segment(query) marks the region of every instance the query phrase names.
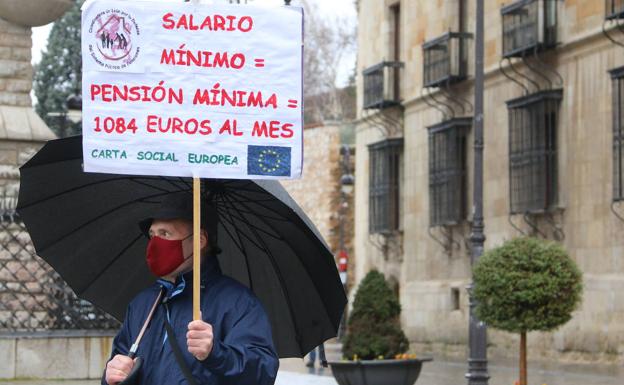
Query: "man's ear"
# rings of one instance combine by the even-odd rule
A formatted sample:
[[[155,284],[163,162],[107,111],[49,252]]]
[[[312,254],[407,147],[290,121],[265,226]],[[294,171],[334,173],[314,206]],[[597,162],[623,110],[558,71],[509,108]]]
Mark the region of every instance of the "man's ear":
[[[200,249],[203,250],[208,246],[208,239],[207,232],[205,229],[201,229],[200,234]]]

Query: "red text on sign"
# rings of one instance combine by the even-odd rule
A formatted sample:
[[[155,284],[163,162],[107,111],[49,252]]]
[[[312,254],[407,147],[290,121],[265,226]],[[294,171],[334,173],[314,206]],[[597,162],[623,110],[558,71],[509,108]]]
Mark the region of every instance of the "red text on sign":
[[[293,135],[293,129],[292,131],[293,124],[287,123],[282,124],[278,121],[270,121],[267,125],[267,122],[263,121],[256,121],[253,128],[252,132],[252,136],[264,137],[277,138],[291,138]]]
[[[253,19],[249,16],[244,16],[240,17],[232,15],[223,16],[218,14],[205,16],[204,18],[199,18],[200,22],[197,23],[193,14],[183,14],[177,17],[172,13],[168,13],[162,16],[162,27],[169,30],[178,29],[190,30],[229,31],[249,32],[253,26]]]
[[[103,102],[130,101],[155,102],[173,104],[183,104],[184,97],[182,88],[175,89],[170,87],[164,87],[164,81],[160,81],[156,87],[143,85],[137,86],[129,86],[125,85],[121,86],[109,84],[90,84],[90,99],[93,101],[97,99]]]
[[[147,115],[147,123],[146,130],[150,133],[174,133],[193,135],[197,134],[204,135],[209,135],[213,132],[210,126],[210,120],[206,119],[200,120],[194,118],[183,120],[177,117],[162,118],[162,117],[155,115]]]
[[[186,66],[208,67],[241,69],[245,64],[245,58],[244,54],[238,53],[231,54],[227,52],[216,52],[200,50],[194,51],[185,48],[185,44],[183,44],[177,49],[163,49],[161,55],[160,64]]]
[[[194,105],[200,104],[216,106],[245,107],[253,107],[266,108],[271,107],[277,109],[277,96],[274,92],[267,97],[263,95],[261,91],[228,90],[221,88],[220,83],[215,83],[211,90],[203,89],[196,89],[193,101]]]
[[[117,133],[122,134],[128,131],[130,131],[135,134],[137,130],[136,119],[130,119],[127,123],[124,118],[104,117],[102,118],[98,116],[94,118],[94,125],[95,123],[94,132]]]

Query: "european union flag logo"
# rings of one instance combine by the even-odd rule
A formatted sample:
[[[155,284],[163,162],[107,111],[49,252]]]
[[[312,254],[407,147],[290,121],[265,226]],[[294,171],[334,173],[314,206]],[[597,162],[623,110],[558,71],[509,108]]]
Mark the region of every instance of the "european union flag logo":
[[[291,175],[291,147],[271,146],[262,146],[248,145],[247,161],[248,175],[288,176]]]

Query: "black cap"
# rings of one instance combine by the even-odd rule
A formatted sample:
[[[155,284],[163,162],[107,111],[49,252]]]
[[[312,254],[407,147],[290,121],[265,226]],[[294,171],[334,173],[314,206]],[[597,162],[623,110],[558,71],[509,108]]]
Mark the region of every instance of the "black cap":
[[[144,235],[149,236],[149,229],[154,219],[184,219],[193,222],[193,195],[189,192],[176,192],[165,196],[156,210],[148,217],[139,222],[139,226]],[[218,215],[216,209],[212,204],[202,201],[201,204],[201,228],[206,230],[208,234],[208,241],[212,248],[216,247],[217,239],[217,233]]]

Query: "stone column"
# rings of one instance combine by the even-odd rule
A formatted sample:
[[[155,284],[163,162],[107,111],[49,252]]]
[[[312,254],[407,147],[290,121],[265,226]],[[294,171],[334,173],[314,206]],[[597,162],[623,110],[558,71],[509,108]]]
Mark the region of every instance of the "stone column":
[[[0,0],[0,210],[14,207],[19,181],[18,167],[31,157],[45,141],[55,138],[54,134],[33,110],[30,95],[32,89],[33,73],[31,62],[31,50],[32,46],[31,27],[47,24],[57,19],[72,5],[72,0]]]

